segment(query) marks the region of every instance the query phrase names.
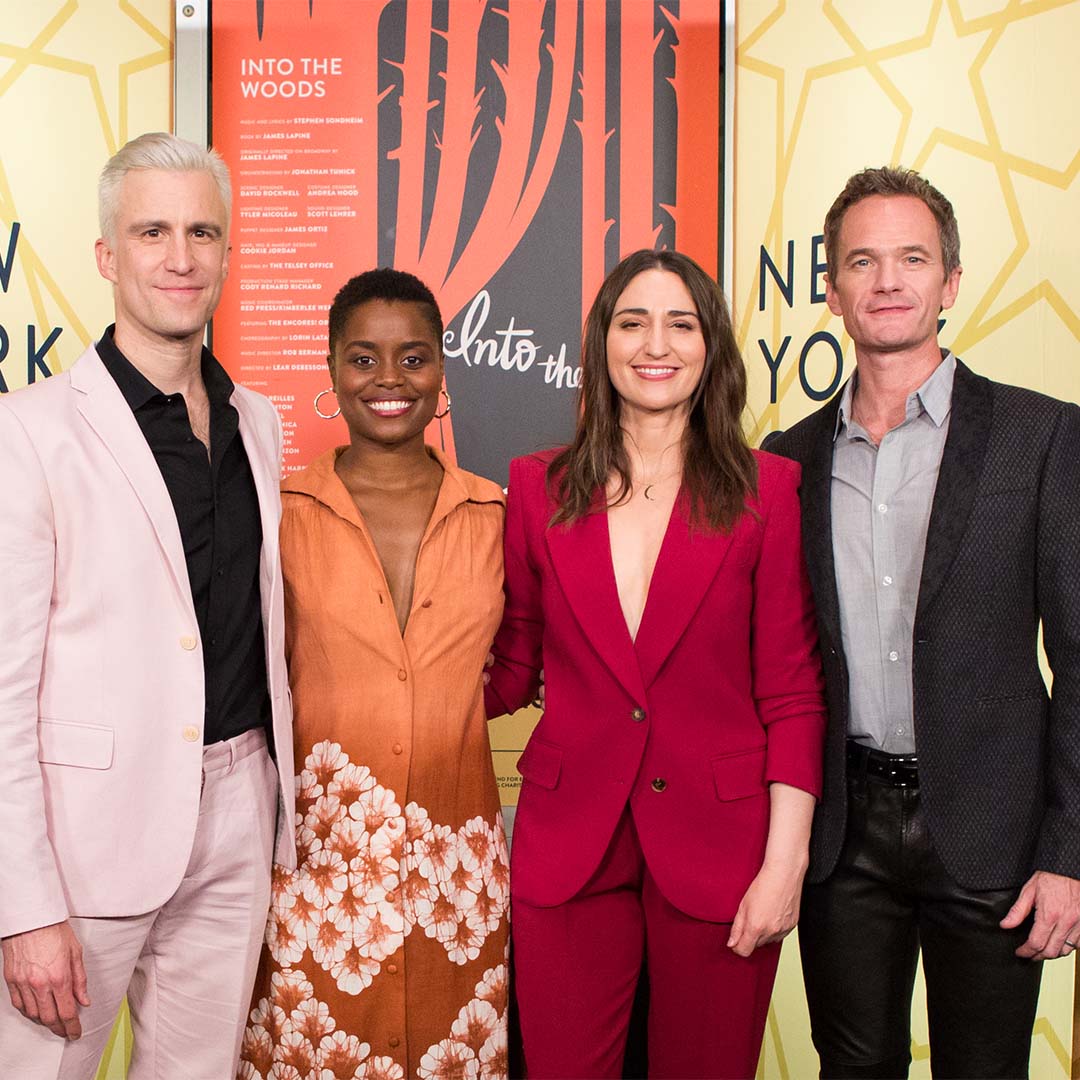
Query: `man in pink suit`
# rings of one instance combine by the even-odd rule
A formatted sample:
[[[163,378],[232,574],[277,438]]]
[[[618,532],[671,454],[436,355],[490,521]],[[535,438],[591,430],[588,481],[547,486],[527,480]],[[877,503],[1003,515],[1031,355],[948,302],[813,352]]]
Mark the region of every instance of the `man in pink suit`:
[[[136,1034],[130,1077],[223,1080],[234,1073],[267,911],[271,860],[294,865],[291,712],[283,654],[283,613],[278,548],[281,425],[269,401],[234,384],[201,341],[228,270],[230,189],[227,168],[216,154],[162,133],[130,141],[107,163],[99,184],[98,270],[114,286],[115,324],[64,373],[0,400],[0,440],[5,468],[5,507],[0,519],[0,554],[5,570],[0,612],[0,932],[7,1001],[0,1002],[0,1077],[92,1078],[126,993]]]

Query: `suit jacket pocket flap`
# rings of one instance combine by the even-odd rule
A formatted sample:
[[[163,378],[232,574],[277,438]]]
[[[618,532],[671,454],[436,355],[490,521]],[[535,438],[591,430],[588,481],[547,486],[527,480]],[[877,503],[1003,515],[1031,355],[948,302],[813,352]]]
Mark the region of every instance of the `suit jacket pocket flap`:
[[[524,779],[550,790],[557,786],[560,774],[563,752],[560,748],[537,739],[534,735],[529,741],[518,762],[518,770]]]
[[[102,726],[80,724],[43,718],[38,721],[39,754],[38,758],[41,763],[66,765],[103,770],[111,766],[113,755],[114,733],[112,728]]]
[[[762,794],[766,789],[764,777],[766,751],[764,747],[760,747],[725,755],[712,759],[711,763],[717,796],[722,801],[730,801]]]

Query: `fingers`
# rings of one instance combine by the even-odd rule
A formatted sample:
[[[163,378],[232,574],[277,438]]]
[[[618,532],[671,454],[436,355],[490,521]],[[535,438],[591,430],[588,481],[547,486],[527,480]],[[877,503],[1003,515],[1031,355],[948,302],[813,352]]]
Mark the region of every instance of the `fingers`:
[[[78,1039],[82,1033],[78,1012],[80,1004],[89,1005],[86,976],[80,943],[68,923],[64,922],[40,928],[3,939],[2,947],[5,979],[13,1006],[31,1021],[41,1024],[61,1038]]]
[[[72,986],[75,999],[83,1007],[88,1007],[91,1003],[88,991],[88,986],[85,968],[81,951],[72,958]]]
[[[1080,931],[1080,927],[1050,918],[1042,922],[1037,916],[1032,931],[1022,946],[1016,950],[1016,955],[1023,958],[1037,960],[1050,960],[1070,955],[1080,942],[1076,936]]]
[[[1036,889],[1030,880],[1021,890],[1016,900],[1006,915],[999,924],[1004,929],[1011,929],[1020,925],[1029,915],[1033,907]]]
[[[729,938],[726,945],[739,955],[750,955],[747,953],[738,952],[740,947],[746,920],[744,905],[740,903],[740,906],[733,921]]]
[[[71,1040],[77,1040],[81,1035],[81,1024],[78,1013],[78,1005],[69,985],[60,991],[55,992],[53,996],[54,1006],[57,1016],[57,1025],[48,1025],[57,1034]]]
[[[32,993],[24,996],[24,1000],[28,997],[32,997],[34,1002],[36,1017],[30,1017],[51,1031],[56,1035],[64,1039],[67,1035],[67,1030],[64,1022],[60,1019],[58,1007],[52,991],[46,986],[32,988]]]

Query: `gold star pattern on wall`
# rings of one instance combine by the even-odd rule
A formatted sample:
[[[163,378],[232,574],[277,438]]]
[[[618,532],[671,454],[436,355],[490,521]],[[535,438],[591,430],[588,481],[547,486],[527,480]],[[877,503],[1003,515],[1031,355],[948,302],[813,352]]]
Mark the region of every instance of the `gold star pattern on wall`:
[[[809,301],[809,238],[819,232],[828,205],[851,171],[889,161],[917,167],[953,199],[961,225],[966,267],[961,292],[942,338],[988,374],[1064,397],[1080,397],[1075,371],[1080,354],[1080,285],[1070,252],[1077,217],[1076,174],[1080,166],[1080,124],[1073,107],[1080,85],[1072,52],[1080,33],[1078,0],[928,0],[887,8],[854,0],[793,3],[740,0],[737,7],[735,274],[734,304],[739,338],[751,372],[754,438],[809,412],[814,404],[801,393],[796,364],[800,344],[817,329],[831,329],[849,354],[838,319]],[[774,260],[784,257],[788,240],[796,241],[796,302],[790,309],[770,284],[765,312],[758,311],[758,247],[763,244]],[[763,338],[774,352],[788,334],[792,340],[778,377],[778,402],[769,402],[768,372],[756,340]],[[1039,339],[1047,335],[1059,346],[1065,330],[1069,358],[1040,354]],[[1022,341],[1027,360],[1019,371],[1010,357]],[[989,262],[975,262],[972,253],[991,256]]]
[[[8,337],[8,351],[0,367],[7,389],[15,389],[45,374],[27,358],[59,328],[60,334],[41,361],[52,373],[70,365],[111,318],[110,292],[95,269],[92,249],[96,234],[96,177],[107,158],[134,133],[171,127],[171,5],[168,0],[69,0],[65,2],[0,0],[0,129],[6,133],[0,152],[0,260],[7,262],[14,223],[21,225],[0,318]]]
[[[12,254],[6,291],[0,293],[0,322],[7,340],[7,353],[0,365],[0,374],[9,390],[25,385],[31,372],[27,354],[42,347],[58,328],[61,332],[41,362],[54,373],[70,365],[111,319],[111,295],[94,266],[93,243],[97,236],[96,181],[105,160],[130,137],[147,130],[168,130],[171,126],[172,46],[170,0],[0,0],[0,128],[5,136],[0,147],[0,260],[6,268]],[[117,1024],[103,1057],[98,1080],[122,1080],[130,1052],[130,1030],[125,1017]],[[21,227],[13,250],[10,243],[15,222]]]
[[[992,378],[1080,401],[1080,268],[1075,257],[1080,230],[1080,117],[1075,108],[1080,82],[1073,53],[1080,38],[1079,0],[911,0],[904,4],[869,4],[862,0],[736,0],[735,274],[732,297],[737,334],[749,370],[753,443],[775,428],[789,426],[819,406],[801,390],[799,352],[815,331],[830,331],[843,349],[845,378],[855,357],[841,325],[823,303],[811,303],[811,286],[821,278],[812,267],[812,236],[821,233],[825,212],[851,172],[888,162],[918,168],[953,201],[960,224],[964,270],[958,302],[948,314],[941,341]],[[796,949],[789,945],[784,952],[758,1077],[785,1078],[816,1074]],[[1074,964],[1061,961],[1046,965],[1031,1064],[1032,1076],[1069,1077]],[[929,1051],[921,984],[913,1012],[913,1080],[929,1076]],[[813,387],[827,387],[836,365],[831,348],[814,346],[805,359],[804,372]],[[760,249],[764,247],[794,294],[790,306],[771,276],[766,279],[764,310],[760,310]],[[774,361],[787,340],[773,401],[763,345]]]

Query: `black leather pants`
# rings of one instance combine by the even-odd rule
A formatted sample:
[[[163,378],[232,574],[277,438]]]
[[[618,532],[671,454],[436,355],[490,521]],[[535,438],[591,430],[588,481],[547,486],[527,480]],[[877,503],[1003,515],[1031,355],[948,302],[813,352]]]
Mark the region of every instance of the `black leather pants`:
[[[820,1056],[822,1078],[907,1078],[910,1061],[910,1007],[917,957],[921,947],[927,994],[932,1074],[937,1079],[1026,1077],[1042,965],[1013,955],[1030,930],[1030,920],[1012,932],[997,926],[1012,904],[1019,889],[976,892],[962,888],[947,873],[931,844],[919,803],[918,787],[901,788],[857,774],[848,779],[849,815],[847,838],[836,869],[824,883],[806,886],[798,931],[814,1044]]]

